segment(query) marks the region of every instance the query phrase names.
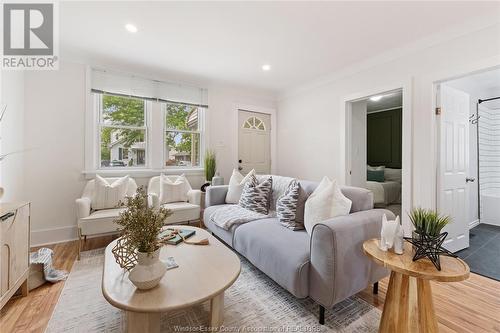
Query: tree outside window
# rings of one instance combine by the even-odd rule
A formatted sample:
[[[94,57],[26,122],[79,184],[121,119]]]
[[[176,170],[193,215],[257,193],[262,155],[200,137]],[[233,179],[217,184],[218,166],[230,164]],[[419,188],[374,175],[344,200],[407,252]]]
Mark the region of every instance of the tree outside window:
[[[109,95],[102,95],[100,107],[100,151],[101,167],[138,167],[146,165],[146,148],[145,135],[146,131],[145,120],[145,101],[140,99]]]
[[[166,157],[165,166],[192,167],[200,166],[200,133],[199,120],[200,110],[198,107],[181,104],[168,103],[166,106],[166,117],[165,126],[166,124],[165,141]]]

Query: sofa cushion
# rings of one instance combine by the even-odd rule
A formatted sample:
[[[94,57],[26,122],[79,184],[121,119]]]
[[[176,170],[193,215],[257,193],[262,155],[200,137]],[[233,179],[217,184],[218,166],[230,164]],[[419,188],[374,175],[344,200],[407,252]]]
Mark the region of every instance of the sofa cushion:
[[[244,256],[255,266],[284,288],[297,297],[303,298],[308,296],[309,256],[310,250],[308,234],[304,231],[294,231],[282,227],[277,218],[268,218],[247,223],[239,226],[234,232],[234,247],[238,252]]]
[[[204,223],[207,228],[214,234],[224,242],[233,248],[233,238],[234,232],[239,225],[233,225],[228,231],[216,225],[212,222],[210,218],[213,212],[217,209],[227,205],[217,205],[211,206],[205,208],[203,216]]]

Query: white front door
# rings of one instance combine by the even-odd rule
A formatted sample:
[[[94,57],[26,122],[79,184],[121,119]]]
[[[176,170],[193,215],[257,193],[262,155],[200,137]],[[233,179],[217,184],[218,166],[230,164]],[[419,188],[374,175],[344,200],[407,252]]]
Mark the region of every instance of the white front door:
[[[469,230],[467,218],[468,209],[467,194],[467,179],[469,156],[469,124],[468,120],[470,107],[469,95],[459,90],[447,86],[443,84],[440,88],[441,114],[439,123],[439,153],[437,209],[439,213],[452,216],[452,222],[443,230],[449,233],[443,246],[453,252],[469,247]]]
[[[239,110],[238,132],[238,168],[243,175],[254,169],[259,174],[269,174],[271,165],[270,154],[270,136],[271,126],[270,115],[261,113]]]

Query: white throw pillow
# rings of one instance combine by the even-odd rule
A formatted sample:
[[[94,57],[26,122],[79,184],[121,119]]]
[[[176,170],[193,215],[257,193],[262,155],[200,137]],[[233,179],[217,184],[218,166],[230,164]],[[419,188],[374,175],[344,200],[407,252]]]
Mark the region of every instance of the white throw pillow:
[[[124,201],[126,195],[129,182],[129,175],[125,176],[116,180],[110,184],[107,180],[96,174],[96,178],[94,180],[94,188],[93,197],[91,200],[91,206],[94,210],[115,208],[115,207],[119,206],[120,201]]]
[[[242,174],[235,169],[234,169],[231,177],[229,183],[228,191],[226,195],[226,204],[238,204],[245,184],[247,182],[250,180],[252,175],[256,175],[254,168],[246,176],[240,175]]]
[[[167,176],[163,174],[160,177],[160,184],[159,203],[163,204],[175,202],[184,202],[188,201],[188,192],[193,189],[184,174],[177,176]]]
[[[305,204],[304,220],[304,224],[307,232],[311,235],[314,225],[337,216],[348,215],[350,211],[352,203],[350,200],[343,195],[336,181],[337,180],[331,181],[328,177],[324,177],[314,192],[310,195]]]
[[[374,171],[378,171],[385,170],[385,166],[374,166],[376,167],[368,165],[367,166],[367,170]]]

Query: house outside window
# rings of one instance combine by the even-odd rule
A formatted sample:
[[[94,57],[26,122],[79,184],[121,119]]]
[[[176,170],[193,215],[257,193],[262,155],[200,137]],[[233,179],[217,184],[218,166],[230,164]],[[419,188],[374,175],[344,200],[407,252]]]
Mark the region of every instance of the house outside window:
[[[98,94],[99,116],[99,138],[100,146],[99,150],[100,164],[100,168],[117,167],[146,167],[147,142],[146,110],[147,102],[140,99],[102,94]]]
[[[204,109],[199,107],[184,104],[170,103],[164,103],[165,115],[165,167],[189,168],[201,166],[201,144],[202,130],[201,126]]]
[[[86,114],[85,138],[85,161],[86,173],[93,173],[97,171],[118,175],[123,173],[134,174],[156,174],[159,170],[174,173],[188,171],[196,173],[202,171],[203,166],[202,159],[205,141],[205,112],[208,107],[208,94],[206,89],[177,83],[148,79],[133,75],[89,67],[87,72],[90,88],[89,105],[93,105]]]

